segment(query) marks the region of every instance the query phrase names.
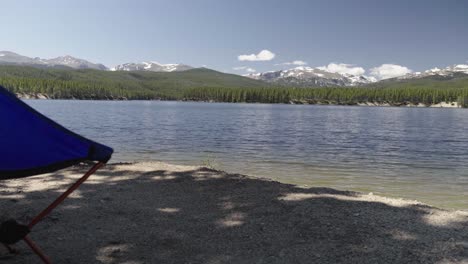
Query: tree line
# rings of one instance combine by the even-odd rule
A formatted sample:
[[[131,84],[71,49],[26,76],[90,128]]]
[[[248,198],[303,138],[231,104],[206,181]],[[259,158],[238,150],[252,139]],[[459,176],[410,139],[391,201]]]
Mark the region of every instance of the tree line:
[[[464,76],[449,79],[440,77],[414,80],[380,82],[369,86],[359,87],[298,88],[269,86],[264,83],[234,75],[225,74],[206,69],[202,69],[175,73],[135,72],[111,72],[87,70],[39,69],[30,67],[10,66],[0,66],[0,84],[12,92],[18,94],[42,94],[55,99],[87,99],[110,100],[126,99],[133,100],[180,100],[259,103],[353,104],[370,102],[375,103],[387,103],[392,105],[413,104],[435,104],[443,102],[457,102],[463,106],[468,108],[468,77]]]
[[[196,88],[188,89],[184,94],[184,98],[191,100],[197,100],[223,102],[270,103],[297,103],[320,104],[338,104],[351,105],[368,102],[377,103],[387,103],[391,105],[416,104],[422,103],[428,105],[444,102],[457,102],[466,108],[468,105],[468,87],[464,88],[416,88],[412,87],[382,88],[355,87],[351,88],[247,88]]]
[[[0,78],[0,84],[8,90],[16,94],[30,94],[34,95],[38,94],[42,94],[54,99],[85,99],[108,100],[128,99],[133,100],[165,99],[169,100],[175,98],[171,96],[167,96],[163,94],[146,89],[143,87],[133,87],[133,85],[126,84],[99,82],[76,81],[62,80],[24,78],[4,78]]]

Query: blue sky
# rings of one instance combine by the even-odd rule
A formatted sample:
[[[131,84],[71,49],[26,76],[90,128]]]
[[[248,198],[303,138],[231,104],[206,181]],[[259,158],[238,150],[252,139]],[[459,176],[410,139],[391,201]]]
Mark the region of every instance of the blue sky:
[[[302,61],[313,67],[328,65],[333,62],[346,68],[361,67],[369,74],[371,68],[386,64],[401,65],[415,71],[463,63],[468,60],[468,1],[460,0],[433,1],[429,0],[394,0],[390,1],[368,0],[334,0],[242,1],[215,0],[95,1],[56,1],[50,0],[32,1],[1,1],[0,31],[1,35],[0,50],[10,50],[24,55],[48,58],[67,54],[111,66],[122,63],[153,60],[163,63],[183,63],[195,66],[205,66],[217,70],[244,74],[247,68],[263,71],[294,67],[296,65],[277,65],[287,62]],[[239,61],[239,55],[257,54],[263,50],[267,50],[276,55],[263,57],[264,61]],[[252,56],[243,58],[256,59]]]

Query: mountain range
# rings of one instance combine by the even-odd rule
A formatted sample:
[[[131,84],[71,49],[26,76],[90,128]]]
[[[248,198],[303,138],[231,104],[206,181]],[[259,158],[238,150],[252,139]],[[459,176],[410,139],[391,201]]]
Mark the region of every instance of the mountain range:
[[[44,59],[37,57],[33,58],[21,55],[13,52],[7,51],[0,51],[0,64],[21,65],[41,67],[68,67],[76,69],[86,69],[107,70],[107,67],[102,64],[98,64],[92,63],[88,61],[70,56],[61,56],[56,58],[48,59]]]
[[[285,86],[306,87],[317,87],[340,86],[360,86],[372,83],[378,81],[374,78],[361,75],[359,76],[337,73],[318,68],[300,66],[298,67],[286,70],[272,71],[261,73],[255,73],[244,75],[247,77],[272,83]]]
[[[468,65],[460,64],[457,65],[449,66],[445,68],[441,69],[439,68],[435,68],[421,72],[410,73],[406,75],[399,77],[395,78],[399,80],[412,79],[417,79],[435,76],[448,78],[453,77],[456,75],[468,75]]]
[[[9,51],[0,51],[0,64],[5,65],[18,65],[38,67],[48,67],[57,68],[66,67],[76,69],[88,69],[118,71],[141,71],[164,72],[183,71],[195,68],[188,65],[182,64],[162,64],[155,62],[127,63],[118,65],[110,69],[104,65],[99,63],[93,63],[86,60],[73,57],[68,55],[50,59],[44,59],[37,57],[33,58],[25,56]]]
[[[164,72],[184,71],[195,68],[188,65],[182,64],[161,64],[157,62],[144,62],[140,63],[127,63],[118,65],[113,68],[109,69],[112,71],[143,71]]]
[[[457,77],[464,77],[468,76],[468,65],[460,64],[458,65],[449,66],[443,69],[435,68],[421,72],[410,73],[399,77],[382,80],[377,80],[376,78],[363,75],[355,75],[332,72],[326,70],[320,67],[319,68],[305,67],[302,66],[285,70],[272,71],[261,73],[253,73],[245,75],[244,76],[254,79],[285,86],[304,87],[327,87],[334,86],[347,87],[362,86],[380,82],[396,82],[408,80],[428,78],[438,78],[449,79]]]
[[[362,75],[353,75],[344,73],[332,72],[322,67],[308,67],[302,66],[289,69],[259,73],[252,73],[243,76],[256,80],[265,82],[269,85],[297,87],[348,87],[363,86],[376,83],[385,82],[396,82],[426,78],[438,78],[447,79],[468,76],[468,65],[460,64],[441,68],[435,68],[421,72],[410,73],[399,77],[383,80],[378,80],[373,77]],[[93,63],[86,60],[73,57],[68,55],[50,59],[44,59],[37,57],[33,58],[25,56],[9,51],[0,51],[0,65],[16,65],[53,68],[90,69],[105,71],[137,71],[160,72],[181,72],[194,69],[194,67],[184,64],[163,64],[153,61],[137,63],[124,63],[111,68],[99,63]]]

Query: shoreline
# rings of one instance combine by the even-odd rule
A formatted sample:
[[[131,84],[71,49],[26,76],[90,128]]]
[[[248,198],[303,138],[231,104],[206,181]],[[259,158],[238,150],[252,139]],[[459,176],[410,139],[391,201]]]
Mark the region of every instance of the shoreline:
[[[55,211],[35,228],[31,235],[56,263],[285,263],[448,263],[462,263],[468,260],[468,212],[443,210],[414,201],[321,187],[308,187],[286,184],[268,179],[228,173],[201,167],[177,165],[160,162],[111,163],[94,175]],[[0,210],[25,222],[88,169],[89,165],[82,165],[50,174],[2,182]],[[23,242],[16,246],[21,252],[18,256],[0,255],[0,259],[6,259],[11,263],[35,263],[36,255],[30,254]]]
[[[418,205],[451,212],[463,212],[468,214],[468,205],[464,208],[444,206],[422,201],[415,197],[405,196],[403,193],[397,194],[389,192],[371,190],[364,190],[361,188],[350,188],[346,189],[334,184],[315,184],[310,182],[302,183],[297,181],[288,181],[287,178],[270,177],[262,176],[257,176],[253,174],[248,174],[240,172],[232,172],[217,168],[216,166],[206,165],[188,164],[183,162],[148,160],[140,160],[138,161],[118,161],[107,164],[106,166],[131,166],[141,164],[153,164],[151,163],[163,164],[166,166],[184,167],[191,168],[201,168],[210,170],[222,174],[242,176],[244,178],[269,182],[273,182],[281,184],[289,185],[304,189],[311,188],[327,188],[342,192],[354,193],[356,195],[377,201],[381,200],[386,202],[395,204],[399,203],[403,203],[407,205]]]
[[[421,108],[464,108],[457,102],[440,102],[436,104],[431,104],[429,105],[421,103],[416,104],[409,102],[361,102],[343,103],[315,101],[299,100],[293,100],[288,103],[272,103],[250,102],[239,102],[237,103],[260,104],[280,104],[303,105],[319,105],[342,106],[386,107],[398,107]],[[21,99],[32,100],[70,100],[83,101],[87,100],[96,101],[157,101],[180,102],[191,102],[214,103],[233,103],[231,102],[221,102],[210,100],[190,100],[186,99],[178,100],[154,99],[142,100],[138,100],[123,98],[92,99],[62,98],[52,98],[47,95],[39,93],[37,94],[28,94],[16,93],[16,96]]]

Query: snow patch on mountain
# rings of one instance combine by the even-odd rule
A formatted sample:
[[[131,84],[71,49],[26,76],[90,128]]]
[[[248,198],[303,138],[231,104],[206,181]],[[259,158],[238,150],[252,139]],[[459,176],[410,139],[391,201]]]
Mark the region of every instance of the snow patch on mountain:
[[[397,78],[400,79],[409,79],[422,78],[432,76],[439,76],[450,77],[457,73],[467,74],[468,76],[468,65],[463,64],[459,64],[457,65],[449,66],[445,68],[442,69],[437,67],[427,70],[423,72],[419,72],[411,73]]]
[[[377,81],[374,77],[370,77],[362,75],[354,75],[347,73],[342,73],[330,71],[325,67],[319,67],[315,68],[311,67],[300,66],[291,69],[275,71],[271,71],[262,73],[248,74],[244,76],[255,79],[283,85],[303,87],[314,87],[337,86],[358,86],[371,83]]]
[[[459,64],[443,68],[434,68],[421,72],[412,72],[407,68],[402,66],[389,64],[383,64],[382,66],[371,69],[371,76],[360,74],[353,74],[349,73],[364,73],[365,71],[359,67],[353,65],[343,64],[331,64],[326,67],[309,67],[301,66],[290,69],[248,74],[243,76],[251,78],[281,85],[301,87],[331,87],[335,86],[348,87],[360,86],[373,83],[380,81],[391,80],[395,80],[416,79],[431,76],[455,77],[464,74],[468,75],[468,65],[464,64]]]
[[[113,71],[143,71],[164,72],[168,72],[183,71],[191,69],[193,69],[193,67],[183,64],[162,64],[157,62],[151,61],[150,62],[132,63],[127,63],[118,65],[111,69]]]

